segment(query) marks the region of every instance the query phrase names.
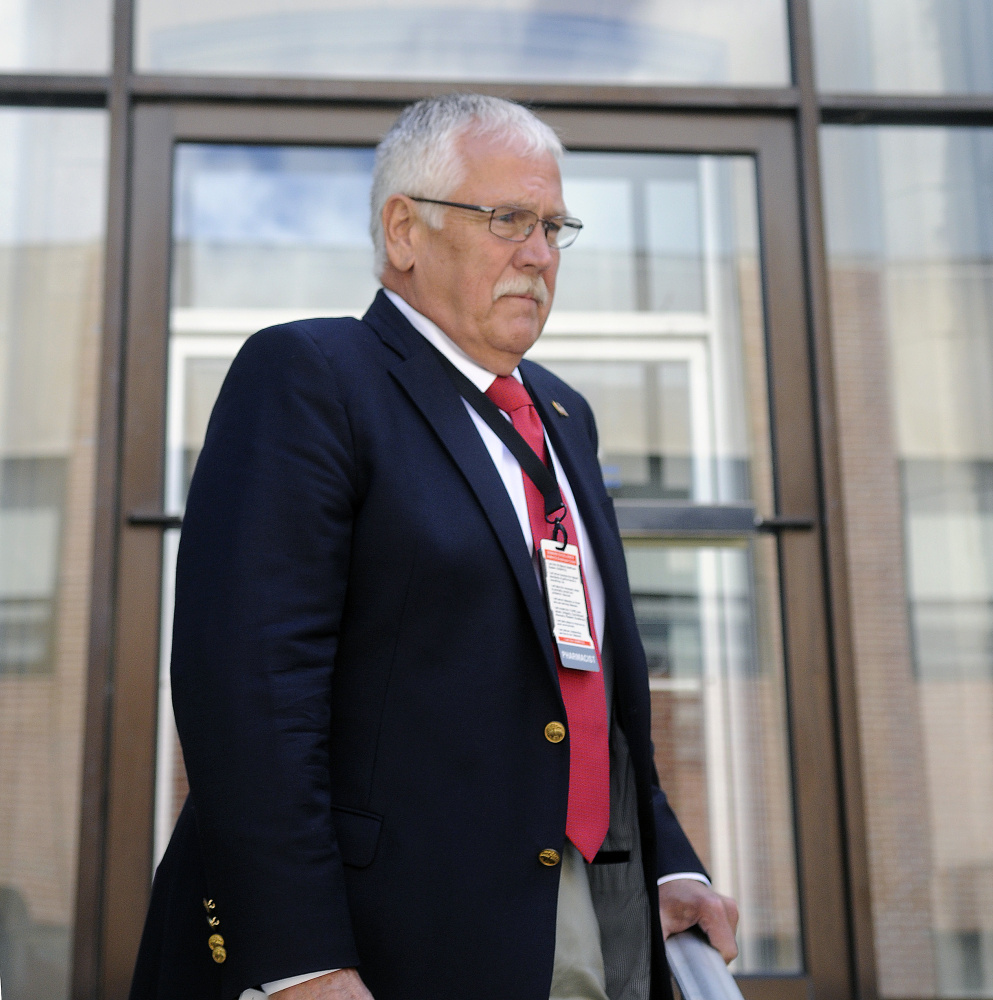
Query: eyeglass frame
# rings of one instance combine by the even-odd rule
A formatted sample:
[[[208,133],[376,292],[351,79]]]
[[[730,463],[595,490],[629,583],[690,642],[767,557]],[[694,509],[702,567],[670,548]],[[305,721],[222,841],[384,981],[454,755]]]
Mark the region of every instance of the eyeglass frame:
[[[542,224],[545,234],[546,243],[550,249],[557,250],[565,249],[574,243],[583,227],[583,223],[578,218],[567,216],[554,216],[548,219],[540,217],[534,212],[521,206],[501,205],[495,207],[471,204],[407,195],[413,201],[463,209],[489,214],[488,226],[491,233],[498,238],[511,242],[523,243],[530,237],[538,223]],[[528,213],[535,216],[535,221],[520,240],[493,232],[492,225],[495,214],[502,209],[511,209]],[[548,236],[551,226],[557,226],[560,233],[564,227],[573,230],[575,234],[571,240],[562,246],[552,244],[548,242]]]

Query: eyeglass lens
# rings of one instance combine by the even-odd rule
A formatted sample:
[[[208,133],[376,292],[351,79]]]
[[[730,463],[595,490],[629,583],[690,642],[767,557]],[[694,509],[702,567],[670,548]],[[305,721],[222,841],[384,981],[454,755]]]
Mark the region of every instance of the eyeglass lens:
[[[571,244],[578,237],[579,229],[571,220],[562,219],[540,220],[537,214],[529,210],[507,206],[495,208],[491,215],[490,229],[493,234],[501,238],[519,242],[526,240],[538,222],[542,221],[545,231],[546,240],[551,247],[562,248]]]

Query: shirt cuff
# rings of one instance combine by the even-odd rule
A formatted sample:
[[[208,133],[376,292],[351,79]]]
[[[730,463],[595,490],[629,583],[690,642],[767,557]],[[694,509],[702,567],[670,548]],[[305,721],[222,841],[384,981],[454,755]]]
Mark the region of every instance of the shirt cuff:
[[[689,879],[698,881],[710,886],[711,883],[708,877],[701,873],[697,872],[682,872],[666,875],[658,878],[657,884],[661,885],[668,882],[680,879]]]
[[[296,976],[268,983],[262,984],[262,989],[267,997],[281,990],[312,980],[339,970],[337,969],[330,969],[315,973]]]

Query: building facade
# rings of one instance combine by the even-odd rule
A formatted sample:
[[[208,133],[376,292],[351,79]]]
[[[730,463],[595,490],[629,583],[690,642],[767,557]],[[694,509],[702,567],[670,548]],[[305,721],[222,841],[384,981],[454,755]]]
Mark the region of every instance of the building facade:
[[[447,4],[408,0],[0,0],[0,981],[9,1000],[125,997],[153,872],[186,790],[170,708],[168,667],[173,571],[185,496],[214,398],[233,355],[254,329],[305,315],[360,315],[375,292],[367,214],[373,148],[405,102],[466,88],[526,101],[561,134],[565,201],[585,229],[563,256],[555,309],[532,354],[588,397],[600,423],[601,465],[622,528],[638,622],[648,652],[659,776],[719,887],[741,903],[739,984],[750,998],[993,998],[993,0],[451,0]]]

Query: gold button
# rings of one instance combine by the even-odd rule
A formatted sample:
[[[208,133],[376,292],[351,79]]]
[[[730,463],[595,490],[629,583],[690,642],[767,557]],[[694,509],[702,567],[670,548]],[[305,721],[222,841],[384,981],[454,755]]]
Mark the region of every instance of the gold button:
[[[214,962],[221,965],[226,959],[226,952],[225,948],[221,946],[217,946],[212,951],[212,957]]]
[[[212,934],[208,940],[208,946],[211,950],[224,945],[224,938],[219,934]]]
[[[560,861],[560,854],[553,849],[545,849],[540,852],[539,857],[539,861],[544,865],[550,867],[557,865]]]
[[[552,743],[559,743],[565,738],[566,732],[565,726],[561,722],[553,721],[547,724],[544,730],[545,738]]]

